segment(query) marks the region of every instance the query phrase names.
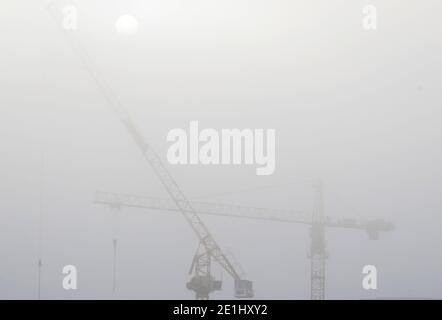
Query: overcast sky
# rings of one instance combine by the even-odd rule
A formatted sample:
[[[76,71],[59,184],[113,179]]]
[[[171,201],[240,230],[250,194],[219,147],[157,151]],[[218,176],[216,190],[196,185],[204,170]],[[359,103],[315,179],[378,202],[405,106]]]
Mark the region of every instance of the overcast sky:
[[[256,176],[254,166],[167,166],[189,199],[283,209],[311,211],[313,204],[310,179],[323,179],[326,216],[361,219],[380,218],[394,222],[397,229],[372,242],[364,232],[355,230],[327,230],[327,298],[427,297],[442,298],[441,224],[442,140],[442,23],[440,19],[442,4],[439,0],[342,1],[238,0],[131,0],[78,0],[58,3],[78,6],[78,29],[74,33],[134,119],[146,139],[166,162],[167,134],[173,128],[187,129],[191,120],[199,121],[200,127],[217,129],[242,128],[276,129],[276,170],[272,176]],[[114,216],[108,208],[93,203],[95,190],[168,197],[164,189],[113,112],[46,9],[48,1],[2,0],[0,6],[0,200],[0,298],[37,298],[37,260],[43,258],[41,298],[74,299],[83,298],[192,299],[192,294],[185,289],[190,264],[197,246],[196,238],[181,215],[152,210],[126,209]],[[309,299],[309,228],[303,225],[203,217],[219,244],[233,252],[255,285],[256,299]],[[138,18],[139,32],[129,37],[116,33],[115,20],[125,13]],[[70,263],[78,267],[78,291],[65,291],[62,287],[62,267]],[[362,28],[362,8],[369,3],[378,7],[378,30],[369,32]],[[378,291],[362,290],[362,266],[370,264],[378,268]],[[112,238],[119,238],[117,294],[112,296]],[[214,275],[224,280],[224,290],[212,298],[233,298],[233,284],[228,275],[215,267]]]

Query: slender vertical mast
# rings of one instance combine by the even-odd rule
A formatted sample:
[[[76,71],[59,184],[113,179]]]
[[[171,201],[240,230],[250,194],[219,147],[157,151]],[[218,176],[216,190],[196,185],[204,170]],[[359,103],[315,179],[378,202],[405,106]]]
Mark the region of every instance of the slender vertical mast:
[[[325,227],[323,201],[323,186],[322,181],[317,181],[314,185],[315,198],[314,201],[314,211],[312,216],[311,239],[311,250],[310,254],[311,264],[311,300],[325,300],[325,262],[326,258],[325,235]]]
[[[43,212],[43,208],[44,186],[44,177],[45,165],[44,152],[42,152],[41,162],[40,175],[40,185],[39,204],[39,208],[38,231],[38,269],[37,292],[37,297],[39,301],[41,298],[41,287],[42,265],[42,234]]]

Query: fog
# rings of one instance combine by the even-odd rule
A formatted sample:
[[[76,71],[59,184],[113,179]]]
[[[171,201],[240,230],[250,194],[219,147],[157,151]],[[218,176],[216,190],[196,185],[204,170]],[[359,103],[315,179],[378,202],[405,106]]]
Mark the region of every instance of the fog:
[[[154,148],[190,200],[312,212],[315,201],[311,180],[324,181],[324,215],[334,218],[381,219],[394,222],[395,229],[372,242],[364,231],[327,228],[326,299],[423,298],[442,298],[441,219],[442,147],[442,40],[441,1],[370,0],[378,9],[378,30],[368,31],[362,27],[362,9],[369,1],[212,0],[55,1],[56,6],[75,5],[78,11],[78,27],[72,35],[81,42],[97,68],[129,112],[148,143]],[[186,289],[189,268],[198,245],[197,238],[180,213],[123,207],[119,213],[93,202],[96,190],[166,198],[170,197],[108,104],[91,76],[48,11],[49,1],[2,0],[0,7],[0,150],[0,299],[38,299],[38,259],[42,260],[40,294],[42,299],[193,299],[193,294]],[[254,284],[256,299],[310,299],[309,225],[201,216],[220,246],[232,252]],[[171,165],[167,163],[168,131],[177,128],[188,129],[190,121],[198,121],[200,127],[213,129],[250,128],[276,130],[276,159],[274,175],[257,176],[253,165]],[[138,18],[139,32],[130,36],[119,35],[114,28],[117,17],[128,13]],[[214,299],[233,299],[233,279],[214,263],[213,276],[223,280],[223,290],[210,296]],[[78,290],[64,290],[62,267],[71,264],[78,268]],[[362,286],[364,264],[377,266],[378,290],[366,290]],[[112,293],[113,239],[118,239],[116,293]]]

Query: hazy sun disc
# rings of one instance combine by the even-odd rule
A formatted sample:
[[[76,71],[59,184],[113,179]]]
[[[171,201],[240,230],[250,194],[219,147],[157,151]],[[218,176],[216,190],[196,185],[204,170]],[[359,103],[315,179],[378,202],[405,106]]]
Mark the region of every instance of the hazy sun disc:
[[[138,30],[138,22],[136,18],[134,16],[130,15],[122,15],[117,19],[116,24],[116,29],[119,34],[124,35],[131,35],[135,34]]]

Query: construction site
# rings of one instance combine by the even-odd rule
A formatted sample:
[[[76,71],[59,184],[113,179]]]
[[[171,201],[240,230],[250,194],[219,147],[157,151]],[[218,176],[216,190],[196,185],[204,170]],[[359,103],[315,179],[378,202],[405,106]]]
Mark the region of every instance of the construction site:
[[[5,214],[4,243],[16,243],[15,248],[5,245],[2,252],[7,258],[1,273],[2,298],[11,299],[173,299],[206,300],[229,299],[293,299],[316,300],[339,299],[373,299],[402,296],[440,296],[440,289],[427,277],[417,285],[419,275],[440,268],[439,260],[429,268],[422,262],[432,254],[431,243],[438,245],[440,238],[429,226],[437,222],[438,195],[430,190],[437,185],[432,179],[439,171],[430,169],[430,161],[412,162],[408,152],[411,144],[400,145],[403,134],[419,148],[426,146],[417,131],[402,133],[402,126],[411,116],[400,117],[394,109],[357,109],[359,96],[369,96],[369,88],[352,96],[347,87],[360,80],[349,71],[349,82],[338,83],[339,74],[327,64],[329,59],[307,53],[299,54],[313,70],[300,65],[295,69],[308,75],[301,80],[293,75],[291,50],[286,43],[264,33],[260,50],[251,49],[255,40],[237,35],[234,47],[230,29],[219,31],[216,23],[203,22],[219,32],[215,40],[205,34],[205,29],[171,25],[163,30],[167,37],[151,37],[152,44],[146,47],[132,38],[121,38],[122,33],[135,33],[134,22],[125,16],[117,22],[117,35],[106,34],[98,43],[95,36],[103,31],[92,22],[87,29],[70,30],[65,27],[63,4],[56,1],[49,4],[41,15],[46,19],[42,27],[50,36],[44,44],[56,59],[40,54],[35,59],[54,68],[45,76],[52,81],[52,90],[45,93],[46,110],[29,110],[25,121],[40,130],[38,134],[22,134],[11,126],[10,130],[31,149],[15,149],[17,144],[6,145],[11,154],[32,154],[16,163],[21,178],[10,185],[29,185],[25,202],[9,187],[5,189],[5,203],[11,210]],[[276,160],[268,177],[257,175],[254,167],[230,163],[223,166],[170,164],[167,160],[167,131],[194,123],[199,118],[213,128],[276,128]],[[78,287],[67,291],[62,285],[65,266],[73,266],[78,274]],[[377,269],[378,285],[371,291],[363,285],[366,265]],[[248,34],[250,30],[233,18],[234,32]],[[335,58],[344,66],[347,58],[337,49]],[[435,210],[414,215],[427,204]],[[20,111],[10,112],[10,121],[21,117]],[[93,15],[92,9],[80,17],[85,21]],[[31,219],[17,213],[27,210],[33,214]],[[21,100],[31,99],[33,91],[22,95]],[[228,50],[232,46],[243,52],[244,56]],[[261,77],[256,68],[275,77]],[[14,272],[21,276],[9,278],[3,276]],[[5,170],[5,182],[13,177]],[[353,50],[367,50],[361,44]],[[392,149],[392,140],[401,146]],[[177,56],[175,45],[182,49]]]
[[[170,199],[160,199],[114,194],[102,192],[97,193],[95,203],[108,205],[111,210],[119,211],[124,207],[132,207],[180,212],[197,237],[196,252],[192,260],[189,273],[190,279],[185,286],[195,294],[195,299],[209,299],[211,292],[222,290],[222,281],[215,278],[211,271],[212,263],[217,263],[234,281],[234,297],[249,299],[254,298],[253,282],[244,278],[244,271],[235,258],[229,257],[221,248],[203,221],[202,215],[215,215],[233,218],[252,219],[288,223],[295,223],[308,225],[310,229],[310,251],[308,257],[310,261],[310,299],[315,300],[325,300],[326,274],[326,262],[327,258],[325,228],[335,228],[361,230],[366,232],[370,240],[378,240],[380,233],[393,230],[393,224],[382,219],[366,221],[360,221],[353,219],[334,220],[324,215],[323,194],[322,181],[312,182],[312,189],[314,193],[314,201],[312,211],[304,213],[300,218],[296,213],[268,209],[218,204],[191,202],[185,195],[172,175],[163,163],[160,157],[148,143],[136,126],[128,112],[119,100],[117,95],[103,78],[85,50],[75,38],[61,27],[62,19],[56,7],[48,7],[75,52],[94,81],[110,109],[118,118],[136,147],[140,150],[145,159],[169,195]],[[118,239],[112,239],[113,248],[113,292],[117,287],[116,283]]]

